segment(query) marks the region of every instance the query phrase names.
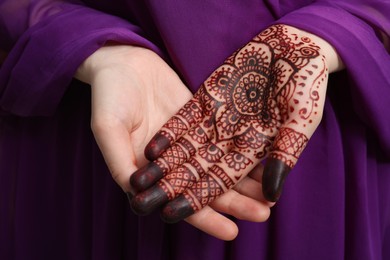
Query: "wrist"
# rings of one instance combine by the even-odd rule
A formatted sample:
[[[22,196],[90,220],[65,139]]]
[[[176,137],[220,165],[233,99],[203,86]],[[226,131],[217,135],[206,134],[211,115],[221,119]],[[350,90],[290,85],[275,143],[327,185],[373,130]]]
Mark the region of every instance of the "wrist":
[[[332,45],[323,39],[317,36],[313,35],[315,42],[320,46],[322,55],[324,56],[330,73],[336,72],[341,70],[344,69],[344,65],[340,57],[337,52]]]
[[[88,84],[92,84],[95,78],[103,71],[112,70],[116,68],[123,68],[123,66],[128,66],[132,64],[132,61],[138,57],[137,53],[144,52],[151,52],[144,48],[136,46],[124,45],[119,45],[107,44],[97,50],[86,59],[78,68],[74,76],[77,79]]]
[[[343,69],[344,65],[342,61],[337,52],[331,44],[322,38],[316,35],[300,29],[289,25],[282,25],[288,28],[288,32],[290,35],[294,35],[298,37],[305,38],[309,38],[313,43],[319,47],[319,51],[321,55],[325,58],[326,65],[329,73],[335,72]]]
[[[324,56],[329,72],[330,73],[338,71],[344,69],[344,65],[342,61],[334,47],[328,42],[322,38],[309,32],[303,31],[299,29],[302,35],[303,35],[312,39],[315,44],[320,47],[320,53]]]

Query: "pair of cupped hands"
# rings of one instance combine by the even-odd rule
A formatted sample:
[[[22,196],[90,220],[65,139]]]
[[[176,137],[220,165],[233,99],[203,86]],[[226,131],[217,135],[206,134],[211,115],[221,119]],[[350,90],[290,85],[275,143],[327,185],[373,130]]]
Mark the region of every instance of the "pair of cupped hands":
[[[115,44],[108,44],[95,52],[79,67],[75,77],[91,85],[92,91],[92,130],[113,178],[129,196],[131,207],[138,215],[145,215],[159,209],[165,222],[176,222],[183,219],[194,226],[218,238],[226,240],[234,239],[238,233],[237,225],[225,215],[249,221],[260,222],[267,220],[270,215],[270,209],[279,198],[285,177],[292,168],[321,120],[326,92],[328,74],[342,66],[334,49],[324,40],[314,35],[286,25],[273,25],[254,37],[251,41],[227,58],[222,65],[213,72],[193,95],[164,60],[150,50],[140,47]]]

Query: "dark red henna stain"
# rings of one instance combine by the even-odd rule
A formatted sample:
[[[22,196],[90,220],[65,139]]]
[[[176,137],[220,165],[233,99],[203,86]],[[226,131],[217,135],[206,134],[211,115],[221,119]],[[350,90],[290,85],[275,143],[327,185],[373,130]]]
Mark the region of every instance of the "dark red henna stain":
[[[161,188],[165,191],[170,201],[176,197],[188,188],[192,186],[196,182],[198,178],[189,168],[184,165],[179,167],[165,176],[163,180],[158,183]],[[204,172],[202,168],[197,171],[197,174],[201,174]],[[192,166],[196,169],[200,167],[200,165],[196,166]],[[195,160],[192,161],[198,164]]]
[[[145,149],[145,157],[150,161],[152,161],[158,158],[163,152],[166,148],[168,148],[171,143],[171,140],[164,135],[160,134],[162,133],[157,133],[148,144]]]
[[[287,175],[294,166],[300,155],[309,140],[305,135],[290,128],[281,128],[275,139],[271,149],[272,150],[266,164],[263,175],[263,193],[266,199],[270,201],[276,201],[279,199],[284,181]]]
[[[182,195],[171,201],[163,208],[161,216],[164,221],[168,223],[175,223],[193,214],[194,212],[199,210],[207,205],[234,185],[235,181],[221,168],[217,166],[213,166],[210,170],[210,174],[203,177],[201,181],[197,182],[195,186],[191,191],[191,195],[189,194]],[[231,155],[241,161],[245,161],[242,155],[236,153]]]
[[[149,213],[161,206],[168,201],[173,199],[180,195],[184,191],[193,185],[198,179],[190,169],[184,165],[179,167],[173,171],[168,173],[165,177],[156,184],[141,193],[139,193],[134,197],[132,201],[132,205],[134,212],[141,215]],[[194,160],[190,160],[191,168],[195,169],[198,175],[204,174],[204,170],[203,170],[198,162]],[[162,198],[158,198],[159,195]]]
[[[272,202],[276,202],[280,197],[285,179],[291,169],[290,167],[286,165],[283,161],[273,158],[269,158],[266,163],[263,174],[262,181],[263,188],[263,192],[265,199]]]
[[[168,201],[167,193],[163,190],[156,184],[151,188],[138,194],[133,197],[130,204],[133,211],[138,215],[142,216],[147,215],[154,211],[156,209],[161,206]]]
[[[180,196],[166,204],[163,208],[161,212],[161,217],[164,222],[169,223],[175,223],[187,217],[188,217],[194,213],[194,211],[191,205],[188,201],[184,196]]]
[[[164,174],[171,171],[176,168],[180,166],[184,163],[196,153],[196,149],[189,141],[184,138],[180,138],[178,142],[166,149],[161,155],[155,162],[162,170]]]
[[[233,169],[236,171],[238,171],[246,169],[247,166],[253,163],[252,161],[243,155],[237,152],[234,152],[234,151],[230,153],[225,157],[225,160],[229,168]]]
[[[183,195],[183,194],[166,204],[166,205],[162,210],[161,215],[163,220],[168,223],[175,223],[191,215],[195,212],[206,206],[233,186],[237,181],[237,179],[233,180],[223,169],[218,166],[214,165],[210,170],[208,175],[203,176],[202,180],[197,182],[194,187],[190,191]],[[242,167],[242,163],[248,164],[247,160],[248,159],[238,153],[231,154],[232,160],[237,159],[237,163]]]
[[[166,173],[176,169],[178,167],[182,167],[182,165],[188,158],[188,156],[192,156],[195,152],[195,148],[187,140],[181,139],[180,141],[180,145],[175,145],[168,148],[162,155],[163,156],[150,163],[140,169],[131,176],[130,181],[131,186],[135,192],[140,192],[145,190],[149,188],[154,184],[160,180]],[[176,177],[176,175],[172,176],[175,178],[181,174],[180,171]],[[166,192],[169,196],[169,189],[165,189]],[[169,174],[165,179],[169,179]],[[165,186],[158,184],[163,188]],[[142,205],[143,208],[148,206]],[[174,182],[177,184],[178,180]],[[147,201],[148,199],[143,198]]]
[[[183,108],[179,110],[178,115],[182,117],[187,123],[190,129],[194,125],[198,123],[202,118],[203,117],[202,112],[201,106],[195,95],[193,99],[189,102],[185,104]]]
[[[145,156],[148,160],[152,161],[158,158],[164,150],[174,143],[177,140],[185,133],[195,125],[202,119],[203,114],[198,102],[200,102],[194,98],[190,102],[186,103],[184,107],[180,109],[178,113],[167,121],[162,128],[160,132],[155,135],[146,147],[145,152]]]
[[[224,155],[224,152],[214,144],[212,143],[211,142],[208,146],[204,146],[199,149],[198,152],[201,158],[202,158],[207,161],[207,162],[212,163],[218,162],[220,158]]]
[[[143,191],[150,187],[163,177],[163,172],[161,168],[156,164],[152,162],[139,169],[134,173],[132,175],[130,178],[130,184],[136,193],[137,192]]]

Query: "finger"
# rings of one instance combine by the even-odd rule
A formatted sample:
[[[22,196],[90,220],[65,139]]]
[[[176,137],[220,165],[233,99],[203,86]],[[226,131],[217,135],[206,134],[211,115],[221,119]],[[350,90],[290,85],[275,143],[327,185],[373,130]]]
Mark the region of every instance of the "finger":
[[[165,205],[162,211],[162,216],[165,221],[169,223],[176,222],[190,215],[204,207],[213,201],[218,197],[230,189],[243,178],[255,167],[256,157],[256,151],[250,154],[245,154],[245,152],[232,151],[222,157],[220,161],[212,166],[204,176],[191,187],[185,191],[182,195],[171,201]]]
[[[261,164],[258,164],[248,175],[235,185],[233,189],[235,190],[239,193],[246,196],[260,201],[260,200],[264,199],[262,191],[262,186],[260,181],[253,178],[250,176],[255,172],[259,172],[261,173],[256,175],[262,175],[262,171],[263,167]]]
[[[248,178],[249,177],[258,182],[261,183],[264,169],[264,165],[261,163],[260,163],[248,174]]]
[[[249,174],[239,182],[235,185],[233,189],[239,193],[247,197],[249,197],[258,201],[269,203],[264,197],[263,195],[262,188],[262,183],[261,183],[264,167],[260,162],[253,170],[251,170]]]
[[[143,191],[150,187],[160,179],[162,178],[164,173],[164,169],[161,168],[160,165],[155,162],[150,162],[133,173],[130,178],[130,185],[132,189],[133,189],[135,193],[138,193]]]
[[[228,147],[225,145],[218,146],[211,142],[209,142],[198,149],[197,154],[181,166],[168,173],[156,184],[149,189],[138,194],[134,198],[131,204],[134,212],[140,215],[148,214],[164,204],[168,201],[174,199],[197,182],[201,178],[205,175],[207,169],[220,160],[224,155]]]
[[[307,60],[307,62],[301,64],[302,68],[295,77],[296,81],[289,81],[286,85],[279,83],[279,87],[284,86],[295,91],[285,91],[284,97],[279,97],[279,101],[283,100],[287,102],[280,102],[280,107],[284,122],[273,142],[265,167],[263,177],[263,189],[265,198],[270,201],[277,201],[280,197],[285,179],[296,163],[305,146],[321,120],[324,105],[328,72],[325,60],[323,57],[319,59]],[[283,60],[279,60],[275,66],[280,68],[287,65]],[[278,76],[278,82],[281,82]],[[290,93],[290,95],[285,94]]]
[[[266,199],[265,199],[262,186],[262,183],[255,180],[250,177],[246,177],[235,185],[233,189],[242,195],[253,199],[262,203],[266,203],[269,207],[272,207],[276,204],[273,202],[271,202]]]
[[[183,192],[186,189],[194,184],[199,178],[205,174],[205,171],[202,165],[196,160],[192,158],[186,163],[170,172],[162,179],[148,189],[137,194],[134,197],[131,202],[131,206],[134,212],[139,215],[145,215],[149,214],[156,209],[168,201],[173,199]]]
[[[172,117],[165,123],[161,129],[151,140],[148,144],[145,149],[145,156],[148,160],[152,161],[156,159],[161,155],[164,150],[170,146],[190,129],[196,125],[202,120],[203,116],[201,106],[196,95],[195,97],[185,104],[183,108],[180,109],[177,114]]]
[[[264,170],[264,166],[261,162],[248,174],[248,178],[245,178],[237,184],[237,185],[233,188],[239,192],[239,193],[257,200],[267,204],[268,206],[272,207],[276,204],[273,202],[271,202],[266,199],[265,199],[263,190],[262,179]],[[260,183],[260,188],[259,186]]]
[[[238,228],[236,224],[231,220],[217,212],[208,206],[207,206],[200,211],[192,215],[185,219],[185,221],[206,233],[219,239],[228,241],[233,240],[237,236],[238,232]]]
[[[197,126],[189,131],[185,136],[181,137],[178,141],[163,152],[159,158],[143,167],[136,172],[131,177],[130,182],[133,189],[138,192],[143,191],[150,187],[163,177],[163,175],[175,169],[183,164],[190,158],[194,156],[196,151],[208,141],[210,141],[206,133],[201,126]]]
[[[276,136],[272,146],[265,166],[262,180],[263,186],[263,192],[266,199],[272,202],[276,202],[280,197],[285,179],[296,163],[301,153],[305,147],[308,141],[307,135],[292,128],[282,127]]]
[[[209,167],[214,163],[220,160],[220,158],[224,156],[224,150],[223,150],[214,144],[210,142],[200,148],[195,156],[191,158],[187,162],[168,173],[157,183],[150,188],[136,195],[133,199],[131,204],[134,212],[140,215],[144,215],[148,214],[170,200],[172,200],[196,183],[206,173],[205,169]]]
[[[228,191],[215,200],[210,205],[214,210],[231,215],[238,219],[255,222],[262,222],[267,220],[270,215],[270,205],[266,202],[260,201],[247,196],[241,194],[234,189]]]

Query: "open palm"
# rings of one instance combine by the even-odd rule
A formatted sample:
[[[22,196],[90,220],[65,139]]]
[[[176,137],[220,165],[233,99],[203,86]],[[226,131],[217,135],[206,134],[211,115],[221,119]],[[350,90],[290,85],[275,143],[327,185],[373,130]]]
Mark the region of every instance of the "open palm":
[[[141,214],[145,214],[170,201],[163,209],[164,219],[169,222],[175,222],[198,211],[235,186],[264,159],[268,158],[263,178],[264,194],[269,201],[276,201],[280,194],[281,185],[286,175],[295,164],[308,141],[321,120],[326,91],[328,72],[327,62],[319,45],[304,33],[293,27],[282,25],[276,25],[270,27],[255,37],[247,44],[225,60],[224,64],[212,73],[192,99],[174,116],[166,123],[146,148],[146,156],[154,161],[132,176],[132,183],[140,192],[133,200],[132,205],[135,211]],[[151,173],[162,178],[155,184],[156,178],[143,178]]]

